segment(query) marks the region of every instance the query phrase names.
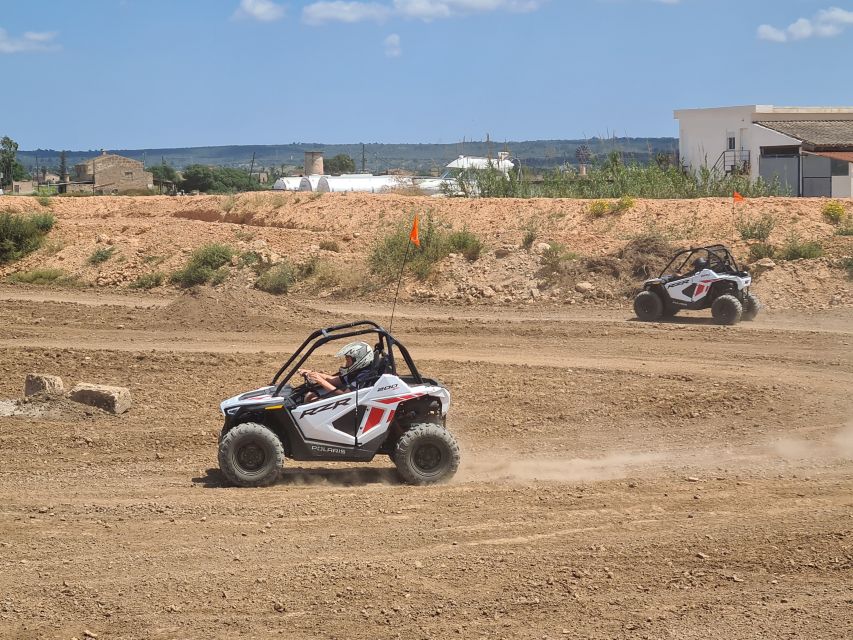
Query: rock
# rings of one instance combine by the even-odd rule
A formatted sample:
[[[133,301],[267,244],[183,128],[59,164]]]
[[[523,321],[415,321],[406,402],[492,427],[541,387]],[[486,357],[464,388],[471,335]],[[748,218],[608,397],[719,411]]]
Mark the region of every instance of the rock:
[[[529,292],[531,298],[534,299],[538,299],[541,297],[541,293],[537,287],[530,287]]]
[[[757,275],[763,272],[768,271],[774,269],[777,265],[772,259],[768,258],[763,258],[752,264],[751,268],[753,275]]]
[[[70,391],[69,398],[73,401],[97,407],[115,414],[125,413],[131,406],[131,395],[128,388],[84,383],[79,383]]]
[[[30,373],[26,375],[24,395],[29,396],[41,393],[45,393],[51,395],[60,395],[64,394],[64,387],[62,379],[58,376]]]
[[[482,291],[482,295],[487,298],[492,298],[495,296],[495,292],[491,287],[487,286],[485,287],[484,287]]]
[[[592,283],[585,281],[581,281],[583,282],[578,282],[575,286],[575,290],[579,293],[588,293],[594,291],[595,287]]]
[[[551,249],[551,245],[544,242],[539,242],[534,247],[534,253],[540,255]]]

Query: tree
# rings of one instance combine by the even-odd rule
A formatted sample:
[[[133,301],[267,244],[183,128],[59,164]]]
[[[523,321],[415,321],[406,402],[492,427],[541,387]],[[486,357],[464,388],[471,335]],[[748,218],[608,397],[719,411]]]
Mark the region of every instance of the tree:
[[[324,162],[324,168],[327,173],[337,175],[345,173],[355,173],[355,161],[348,155],[344,154],[340,154]]]
[[[165,164],[161,164],[145,168],[148,172],[149,170],[153,175],[154,180],[159,181],[165,181],[175,183],[178,181],[177,173],[175,169]]]
[[[60,180],[64,181],[67,174],[67,160],[66,153],[63,149],[60,154],[59,163],[59,172]]]
[[[257,190],[261,188],[257,181],[249,176],[245,170],[230,168],[204,166],[206,165],[190,165],[183,170],[183,180],[180,188],[185,191],[197,190],[201,192],[212,193],[227,193]]]
[[[0,141],[0,173],[2,173],[2,180],[0,180],[0,184],[7,185],[11,184],[13,180],[19,179],[15,177],[17,161],[16,160],[16,155],[18,148],[18,144],[8,136],[4,136]]]

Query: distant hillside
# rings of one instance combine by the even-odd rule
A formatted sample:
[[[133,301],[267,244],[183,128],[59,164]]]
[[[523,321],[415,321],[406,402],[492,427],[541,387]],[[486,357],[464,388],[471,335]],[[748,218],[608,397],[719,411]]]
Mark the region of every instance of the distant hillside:
[[[558,166],[567,163],[576,164],[575,149],[584,143],[589,147],[594,157],[602,158],[614,151],[622,153],[625,158],[645,163],[659,153],[675,153],[679,142],[674,138],[592,138],[588,140],[557,140],[513,141],[502,143],[475,141],[447,144],[364,144],[365,170],[378,173],[399,168],[424,175],[441,168],[460,154],[479,156],[495,155],[505,147],[525,165],[540,168]],[[255,169],[260,167],[276,169],[299,167],[303,162],[303,153],[308,150],[322,150],[327,158],[343,153],[355,159],[357,168],[361,168],[362,144],[328,144],[307,142],[282,145],[252,145],[151,149],[112,149],[108,151],[146,162],[147,166],[163,162],[177,169],[193,164],[213,165],[248,169],[255,153]],[[55,171],[59,164],[59,151],[50,149],[18,151],[18,160],[30,170],[45,166]],[[98,150],[83,151],[66,151],[69,170],[73,165],[99,154]]]

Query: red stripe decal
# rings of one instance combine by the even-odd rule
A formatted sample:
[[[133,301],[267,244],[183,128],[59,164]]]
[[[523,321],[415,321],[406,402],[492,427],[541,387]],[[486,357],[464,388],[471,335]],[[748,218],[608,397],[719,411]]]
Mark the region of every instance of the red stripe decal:
[[[384,414],[384,410],[377,408],[371,408],[370,412],[369,412],[365,426],[362,433],[365,433],[377,426],[381,421],[382,415]]]

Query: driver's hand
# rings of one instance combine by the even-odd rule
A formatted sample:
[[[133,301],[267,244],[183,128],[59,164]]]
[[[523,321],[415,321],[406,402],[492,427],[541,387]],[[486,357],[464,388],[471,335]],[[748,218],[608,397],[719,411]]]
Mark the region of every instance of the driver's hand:
[[[319,377],[316,372],[310,371],[306,373],[306,375],[307,379],[313,383],[318,384],[319,384],[320,380]]]

